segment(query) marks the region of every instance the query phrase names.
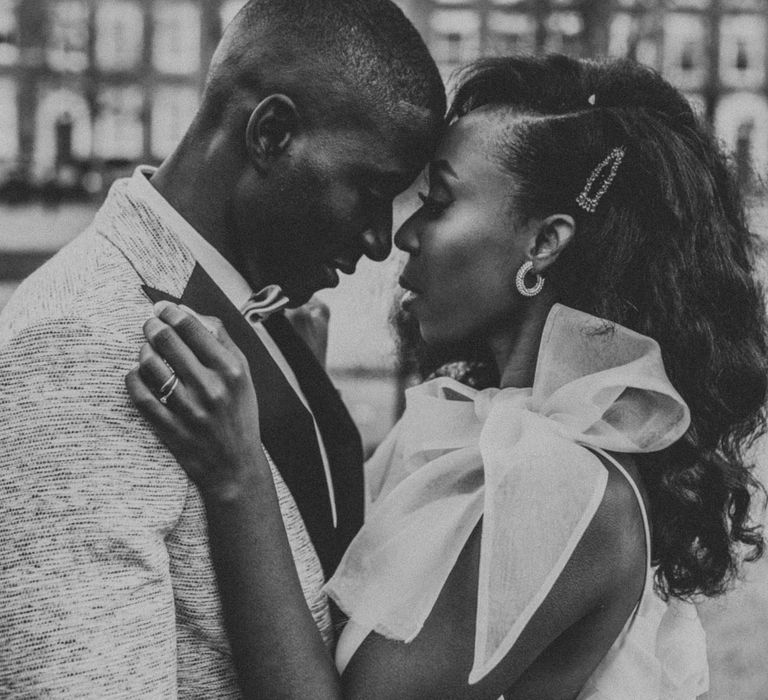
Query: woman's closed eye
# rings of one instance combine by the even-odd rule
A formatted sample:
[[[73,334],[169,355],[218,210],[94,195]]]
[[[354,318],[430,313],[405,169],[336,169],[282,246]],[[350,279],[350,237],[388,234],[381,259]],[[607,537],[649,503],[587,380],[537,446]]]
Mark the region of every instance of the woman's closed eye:
[[[442,200],[419,191],[418,196],[422,203],[422,209],[428,218],[436,218],[440,216],[451,203],[451,201]]]

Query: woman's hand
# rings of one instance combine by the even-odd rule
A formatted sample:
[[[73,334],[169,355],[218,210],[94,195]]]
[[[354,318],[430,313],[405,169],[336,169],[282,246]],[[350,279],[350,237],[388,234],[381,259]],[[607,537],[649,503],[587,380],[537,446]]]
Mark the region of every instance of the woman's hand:
[[[129,394],[139,410],[149,421],[189,476],[206,496],[227,497],[238,493],[256,477],[263,474],[265,459],[260,440],[258,405],[246,359],[230,338],[217,318],[204,317],[204,322],[191,311],[170,302],[159,302],[155,307],[155,316],[146,321],[143,328],[147,341],[140,350],[138,365],[126,375],[126,384]]]

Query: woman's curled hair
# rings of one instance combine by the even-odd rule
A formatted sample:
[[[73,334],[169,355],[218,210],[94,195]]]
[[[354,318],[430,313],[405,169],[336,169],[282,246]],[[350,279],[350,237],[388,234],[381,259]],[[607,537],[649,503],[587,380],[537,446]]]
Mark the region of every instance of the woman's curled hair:
[[[522,221],[559,212],[573,216],[577,233],[546,275],[560,302],[648,335],[659,343],[669,378],[691,408],[691,425],[684,438],[661,452],[637,456],[650,501],[657,586],[662,594],[684,598],[722,593],[737,571],[741,558],[756,559],[764,550],[762,531],[751,519],[751,504],[759,486],[748,463],[747,452],[753,440],[764,431],[768,362],[764,299],[754,271],[756,239],[747,227],[743,204],[725,157],[706,128],[699,122],[685,98],[655,72],[631,61],[592,62],[559,56],[494,58],[478,61],[463,72],[448,118],[453,120],[481,107],[515,117],[495,146],[498,162],[515,178],[514,207]],[[613,180],[592,213],[575,203],[593,170],[615,148],[624,148],[624,157]]]

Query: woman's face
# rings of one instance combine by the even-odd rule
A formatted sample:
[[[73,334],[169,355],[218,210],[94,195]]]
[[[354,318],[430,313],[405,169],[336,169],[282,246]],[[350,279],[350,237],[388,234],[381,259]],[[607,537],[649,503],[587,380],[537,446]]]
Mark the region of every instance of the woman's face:
[[[418,321],[423,338],[429,343],[455,342],[479,335],[486,337],[510,325],[517,302],[514,281],[517,270],[526,259],[526,246],[530,239],[529,227],[517,224],[512,200],[516,180],[487,155],[495,139],[501,137],[501,122],[491,114],[473,112],[451,125],[428,168],[428,192],[419,194],[425,204],[405,222],[395,236],[395,245],[410,254],[400,282],[407,291],[402,304]]]

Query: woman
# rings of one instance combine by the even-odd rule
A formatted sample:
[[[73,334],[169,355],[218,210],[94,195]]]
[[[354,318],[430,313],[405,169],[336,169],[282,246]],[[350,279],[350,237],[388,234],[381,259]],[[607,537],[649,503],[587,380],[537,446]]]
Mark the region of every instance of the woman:
[[[749,559],[762,554],[762,533],[748,521],[753,481],[743,453],[762,428],[768,355],[762,299],[753,275],[751,234],[722,156],[681,95],[654,73],[628,61],[602,64],[554,57],[481,60],[465,73],[448,117],[449,128],[430,168],[423,206],[399,229],[394,242],[410,255],[401,279],[405,307],[416,317],[424,341],[438,347],[468,341],[491,354],[498,370],[499,387],[478,391],[443,377],[410,390],[405,415],[366,466],[370,503],[364,525],[326,589],[350,619],[339,638],[334,669],[301,595],[276,502],[269,463],[253,430],[259,411],[242,357],[223,332],[207,333],[176,306],[158,306],[158,317],[177,330],[177,350],[165,358],[186,386],[166,407],[151,397],[162,358],[145,347],[145,366],[127,378],[132,395],[203,494],[216,566],[241,681],[248,697],[631,698],[692,698],[707,689],[703,635],[689,597],[721,593],[736,570],[742,545]]]

